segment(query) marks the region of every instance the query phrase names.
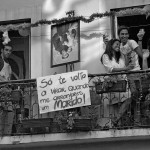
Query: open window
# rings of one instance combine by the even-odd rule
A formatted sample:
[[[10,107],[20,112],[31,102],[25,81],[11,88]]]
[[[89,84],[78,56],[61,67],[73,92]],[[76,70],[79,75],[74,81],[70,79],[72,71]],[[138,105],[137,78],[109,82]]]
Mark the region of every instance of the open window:
[[[147,47],[147,42],[150,37],[150,17],[148,17],[144,14],[139,15],[133,14],[133,15],[131,14],[129,15],[115,16],[113,17],[111,22],[112,24],[112,34],[113,38],[117,38],[118,37],[117,32],[118,27],[122,25],[128,26],[129,28],[129,35],[130,35],[129,39],[135,39],[133,40],[138,41],[137,34],[138,33],[140,29],[144,29],[145,30],[145,34],[143,39],[142,41],[142,45],[143,49],[146,49]],[[142,5],[138,6],[126,7],[123,8],[111,9],[111,11],[119,12],[129,9],[140,8],[142,10],[147,5]],[[142,62],[141,57],[140,59],[139,57],[140,64],[141,66]]]
[[[12,42],[13,50],[12,54],[9,59],[9,62],[11,66],[12,70],[19,78],[20,79],[29,79],[30,77],[30,31],[22,33],[21,30],[9,30],[8,32],[9,38],[10,38]],[[0,25],[5,26],[9,25],[13,24],[11,25],[17,24],[15,25],[26,23],[31,23],[31,19],[21,19],[19,20],[2,21],[1,20]],[[3,32],[0,32],[0,38],[2,41],[2,38]],[[17,79],[16,78],[13,74],[12,79],[13,80]]]

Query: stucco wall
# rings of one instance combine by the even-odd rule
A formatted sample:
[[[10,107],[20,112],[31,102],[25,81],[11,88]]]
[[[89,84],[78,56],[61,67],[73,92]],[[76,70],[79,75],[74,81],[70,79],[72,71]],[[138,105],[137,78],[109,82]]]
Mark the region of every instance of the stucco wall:
[[[102,13],[106,11],[111,11],[109,10],[113,8],[117,8],[140,5],[150,4],[150,0],[60,0],[25,0],[27,1],[21,0],[0,0],[0,21],[9,20],[21,19],[26,18],[31,18],[32,23],[37,21],[43,19],[51,20],[55,18],[59,19],[66,16],[66,12],[71,10],[75,10],[75,15],[79,16],[81,15],[87,17],[94,13]],[[96,36],[90,39],[85,39],[83,35],[89,35],[92,33],[99,35],[101,33],[111,33],[110,20],[111,19],[108,17],[97,19],[90,23],[81,22],[80,28],[81,32],[80,31],[81,37],[80,41],[81,57],[81,63],[75,63],[75,70],[83,69],[87,69],[91,73],[104,73],[104,68],[100,61],[100,57],[104,51],[103,44],[101,36]],[[31,78],[53,74],[56,72],[61,73],[66,71],[66,67],[64,66],[52,68],[50,66],[50,58],[51,52],[50,54],[51,36],[51,26],[46,25],[37,27],[31,29]]]
[[[19,149],[27,150],[25,149],[32,150],[50,150],[48,149],[55,150],[79,150],[122,150],[149,150],[150,148],[150,144],[149,139],[150,141],[150,136],[136,136],[138,137],[133,136],[129,137],[130,136],[122,137],[104,138],[97,138],[83,139],[83,135],[87,133],[80,132],[82,139],[66,140],[62,139],[61,141],[57,140],[58,141],[49,141],[49,139],[46,141],[34,142],[36,141],[32,140],[31,144],[28,139],[28,143],[19,143],[19,141],[15,140],[13,141],[11,138],[10,142],[14,143],[12,144],[1,144],[1,150],[9,150],[7,149],[16,150],[21,150]],[[44,135],[42,135],[40,136],[46,139],[48,137]],[[69,133],[68,132],[67,135],[69,139],[70,137]],[[35,137],[37,141],[39,139],[39,135],[37,139],[37,137]],[[14,139],[17,139],[15,136]],[[94,135],[99,135],[97,134],[96,134]]]

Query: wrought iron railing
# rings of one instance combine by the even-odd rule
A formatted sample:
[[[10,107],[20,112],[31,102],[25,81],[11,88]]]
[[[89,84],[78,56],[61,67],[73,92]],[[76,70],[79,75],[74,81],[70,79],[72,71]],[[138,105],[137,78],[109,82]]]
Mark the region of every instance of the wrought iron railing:
[[[0,82],[0,136],[6,135],[29,134],[64,132],[72,132],[80,130],[81,131],[98,130],[121,129],[150,127],[150,71],[137,71],[135,72],[125,72],[109,74],[89,74],[89,82],[91,101],[91,105],[78,108],[71,109],[60,111],[43,114],[39,114],[38,97],[37,98],[36,79],[24,80],[20,80],[5,82]]]

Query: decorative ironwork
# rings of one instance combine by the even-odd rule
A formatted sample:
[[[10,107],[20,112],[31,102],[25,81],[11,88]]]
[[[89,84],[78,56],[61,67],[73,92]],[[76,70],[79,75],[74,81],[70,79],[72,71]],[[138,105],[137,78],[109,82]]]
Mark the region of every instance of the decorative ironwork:
[[[117,73],[111,74],[95,74],[89,75],[89,85],[91,94],[91,98],[94,103],[90,106],[55,112],[49,113],[43,115],[39,114],[38,97],[37,98],[36,80],[20,80],[0,83],[0,135],[2,136],[7,134],[11,135],[22,134],[32,134],[45,133],[81,131],[96,130],[100,130],[119,129],[145,127],[150,127],[150,72],[138,71],[140,72]],[[103,82],[106,78],[115,76],[117,81],[116,83],[122,79],[122,81],[126,81],[126,91],[118,91],[116,92],[108,90],[99,94],[96,93],[96,89],[95,82]]]

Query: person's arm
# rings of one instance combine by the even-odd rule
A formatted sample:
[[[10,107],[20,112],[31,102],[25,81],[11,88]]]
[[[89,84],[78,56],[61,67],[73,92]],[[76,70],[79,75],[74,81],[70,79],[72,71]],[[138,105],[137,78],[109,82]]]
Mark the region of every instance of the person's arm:
[[[142,66],[143,68],[141,69],[146,70],[148,69],[148,64],[147,59],[143,59]]]
[[[148,69],[148,64],[147,60],[148,56],[147,58],[145,54],[144,53],[146,52],[143,52],[142,66],[143,71],[144,70]],[[143,51],[142,42],[143,37],[138,37],[138,44],[141,50]]]
[[[103,36],[103,41],[106,46],[109,40],[109,37],[107,33],[106,32]]]
[[[142,51],[143,49],[142,44],[142,40],[145,34],[145,33],[144,29],[140,29],[137,35],[138,39],[138,43],[139,47],[138,46],[135,50],[140,57],[143,58],[143,54]]]
[[[141,48],[140,47],[140,46],[136,47],[134,50],[138,55],[139,56],[142,58],[143,58],[143,53]]]
[[[137,35],[138,39],[138,44],[143,53],[142,65],[142,69],[144,70],[148,69],[148,63],[147,59],[149,56],[149,50],[143,50],[142,43],[143,38],[145,34],[145,33],[144,29],[140,29]]]
[[[142,58],[143,58],[143,54],[142,50],[138,44],[135,40],[129,40],[129,45],[131,48],[131,49],[135,51],[138,55],[139,56]]]
[[[143,63],[142,61],[143,65],[142,63],[143,70],[144,70],[148,69],[148,65],[147,58],[148,58],[150,53],[149,54],[149,50],[145,50],[147,51],[144,51],[143,56]]]
[[[112,72],[117,72],[126,71],[130,70],[126,67],[122,68],[114,68],[113,67]]]
[[[4,62],[2,58],[0,56],[0,82],[6,81],[6,79],[1,75],[1,71],[4,65]]]
[[[138,44],[141,49],[143,52],[142,66],[143,71],[144,70],[148,69],[148,63],[147,59],[149,56],[149,51],[147,50],[143,50],[142,43],[142,41],[143,37],[138,37]]]
[[[143,49],[142,46],[142,40],[138,40],[138,44],[141,50]]]

